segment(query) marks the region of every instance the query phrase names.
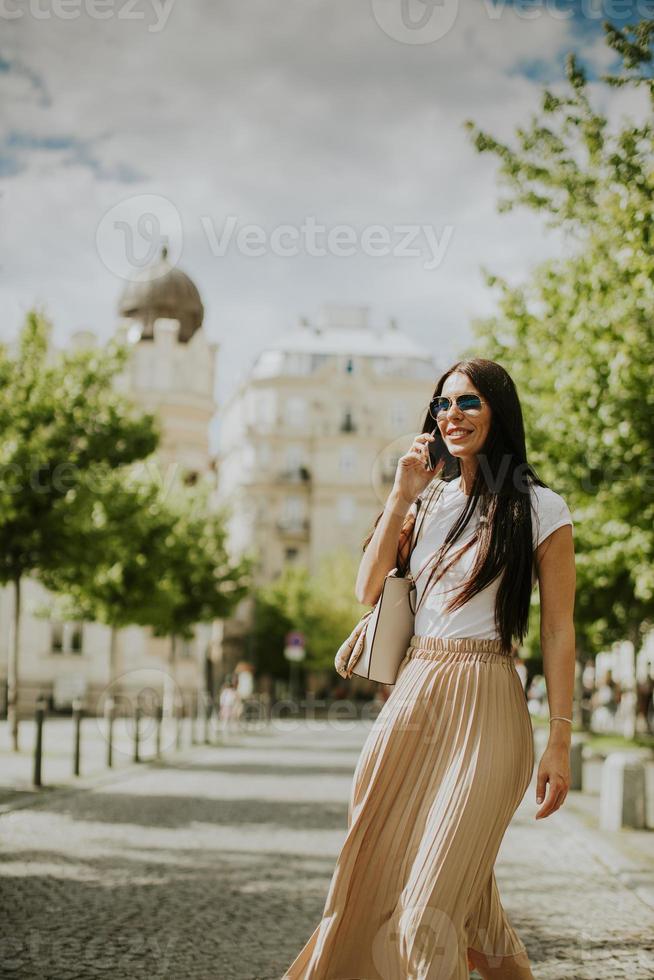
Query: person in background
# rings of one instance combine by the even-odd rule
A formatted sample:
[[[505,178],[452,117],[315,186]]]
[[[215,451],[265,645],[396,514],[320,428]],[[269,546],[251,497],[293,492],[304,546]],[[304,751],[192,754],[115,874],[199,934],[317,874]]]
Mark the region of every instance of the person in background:
[[[219,698],[219,718],[222,735],[226,735],[235,730],[241,717],[242,707],[242,700],[237,687],[238,682],[236,677],[230,675],[222,686]]]
[[[592,723],[593,729],[600,732],[612,732],[614,729],[615,717],[619,700],[619,695],[616,682],[613,678],[612,670],[608,669],[605,673],[592,699],[593,708]]]
[[[536,716],[543,716],[543,702],[546,695],[546,682],[544,676],[540,674],[535,674],[532,679],[527,694],[529,713]]]
[[[595,687],[596,674],[594,661],[588,658],[585,662],[582,674],[582,691],[581,704],[582,724],[585,729],[590,728],[590,723],[592,714],[593,694]]]
[[[527,667],[524,661],[520,656],[518,647],[514,647],[513,655],[514,657],[514,664],[517,672],[521,680],[523,688],[526,691],[528,679],[528,672]]]

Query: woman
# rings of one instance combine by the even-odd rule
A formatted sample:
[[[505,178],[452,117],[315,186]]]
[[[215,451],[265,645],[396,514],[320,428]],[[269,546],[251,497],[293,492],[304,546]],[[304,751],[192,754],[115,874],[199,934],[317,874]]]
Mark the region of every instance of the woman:
[[[570,785],[569,755],[575,652],[574,616],[575,570],[571,515],[563,497],[544,485],[527,463],[522,413],[514,384],[504,368],[492,361],[477,358],[458,362],[439,379],[421,432],[399,462],[394,487],[365,547],[355,587],[360,602],[376,603],[386,574],[397,564],[400,535],[416,517],[419,496],[424,520],[409,565],[418,587],[414,633],[390,696],[373,725],[357,762],[348,809],[348,831],[332,878],[321,922],[284,976],[291,980],[463,980],[476,968],[483,978],[533,979],[526,950],[502,907],[493,868],[504,832],[530,784],[534,760],[531,722],[522,685],[510,651],[526,634],[532,588],[538,578],[541,604],[540,633],[550,712],[550,737],[538,768],[536,790],[537,820],[560,808]],[[435,470],[427,470],[428,446],[436,424],[449,452]],[[429,504],[437,485],[443,490],[434,508]]]

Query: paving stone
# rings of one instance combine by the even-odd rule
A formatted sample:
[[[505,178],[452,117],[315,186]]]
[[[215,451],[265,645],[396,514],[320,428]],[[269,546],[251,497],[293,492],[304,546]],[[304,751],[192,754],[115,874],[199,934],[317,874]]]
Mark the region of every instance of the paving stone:
[[[253,734],[234,734],[226,747],[199,747],[184,759],[117,775],[111,782],[75,793],[49,793],[34,805],[0,815],[0,977],[24,980],[72,980],[137,978],[187,980],[278,980],[319,921],[333,867],[344,837],[352,772],[370,724],[355,722],[304,725],[295,721]],[[546,820],[536,821],[533,782],[503,840],[495,870],[505,908],[529,951],[536,980],[637,980],[654,977],[654,909],[587,844],[592,832],[566,805]]]

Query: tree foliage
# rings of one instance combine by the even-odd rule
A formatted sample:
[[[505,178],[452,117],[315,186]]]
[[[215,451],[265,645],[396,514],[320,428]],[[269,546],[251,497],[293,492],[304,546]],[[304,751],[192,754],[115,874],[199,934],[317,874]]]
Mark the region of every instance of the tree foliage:
[[[286,632],[299,629],[305,636],[306,658],[302,665],[309,670],[333,670],[334,658],[339,647],[365,611],[354,597],[354,586],[358,564],[347,552],[335,551],[323,557],[316,575],[310,576],[305,566],[287,564],[278,578],[257,590],[255,622],[253,640],[253,654],[258,669],[279,677],[288,676],[289,666],[283,655]]]
[[[546,481],[566,497],[574,515],[578,581],[575,621],[580,648],[590,653],[626,636],[638,646],[643,632],[654,623],[654,390],[650,379],[654,354],[654,155],[652,55],[654,24],[644,23],[622,29],[605,24],[606,42],[621,59],[621,72],[603,77],[607,86],[644,88],[650,101],[644,120],[623,119],[616,127],[594,106],[586,73],[573,54],[567,58],[565,91],[544,90],[540,113],[516,131],[516,146],[503,144],[470,122],[466,123],[478,152],[494,154],[499,160],[501,181],[509,193],[498,205],[504,212],[520,205],[543,213],[547,225],[563,230],[566,253],[538,266],[528,281],[518,285],[486,272],[486,282],[499,291],[497,314],[476,322],[474,351],[504,363],[517,383],[525,413],[531,460]]]
[[[158,444],[160,433],[155,417],[138,409],[129,399],[115,391],[114,379],[129,357],[125,346],[111,342],[107,347],[57,353],[51,345],[51,324],[37,312],[29,312],[14,351],[3,345],[0,349],[0,420],[3,436],[0,447],[0,583],[12,583],[14,591],[14,612],[11,627],[7,681],[8,718],[15,750],[18,746],[18,706],[20,643],[21,580],[27,575],[38,577],[54,570],[62,560],[84,562],[85,543],[78,526],[79,516],[97,470],[121,468],[150,455]]]
[[[116,345],[79,351],[53,352],[50,343],[51,326],[45,318],[33,311],[26,318],[15,355],[4,346],[0,352],[0,421],[3,433],[0,449],[0,578],[3,584],[56,565],[64,548],[69,554],[76,548],[83,559],[84,543],[73,528],[82,496],[105,471],[128,465],[150,455],[159,443],[160,431],[155,417],[137,408],[130,400],[116,391],[113,382],[128,356],[126,348]]]

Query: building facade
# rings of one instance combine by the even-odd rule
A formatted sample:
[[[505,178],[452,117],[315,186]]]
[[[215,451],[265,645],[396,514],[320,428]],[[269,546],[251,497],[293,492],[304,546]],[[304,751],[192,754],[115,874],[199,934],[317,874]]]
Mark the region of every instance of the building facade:
[[[394,322],[382,327],[371,324],[368,307],[323,306],[313,324],[305,319],[259,354],[247,376],[221,411],[217,465],[217,500],[230,508],[229,539],[233,552],[257,554],[256,584],[274,580],[287,562],[299,562],[314,574],[322,557],[339,547],[355,555],[361,553],[361,543],[387,498],[398,460],[421,429],[438,373],[432,355],[400,330]],[[241,656],[252,612],[251,599],[245,599],[231,621],[224,622],[224,645],[232,659]]]
[[[130,346],[130,359],[115,385],[145,410],[155,413],[161,422],[162,440],[155,458],[147,464],[157,466],[164,488],[180,480],[192,485],[200,480],[215,481],[209,445],[209,427],[216,410],[214,391],[217,344],[209,341],[203,328],[204,309],[196,286],[183,271],[170,265],[165,249],[159,260],[128,285],[119,299],[117,337]],[[168,639],[153,637],[150,630],[132,626],[118,631],[115,651],[116,681],[110,684],[110,628],[93,622],[60,622],[48,617],[49,593],[34,579],[25,580],[22,592],[20,687],[19,713],[30,714],[38,694],[45,694],[54,707],[67,707],[74,696],[82,696],[89,711],[97,710],[108,693],[128,697],[145,686],[157,689],[171,699],[176,692],[189,699],[204,688],[220,650],[214,626],[198,624],[193,641],[176,643],[175,663],[171,663],[171,644]],[[6,672],[9,632],[14,605],[13,588],[0,589],[0,662]],[[81,347],[97,344],[97,338],[90,331],[80,331],[72,337],[72,346]]]

